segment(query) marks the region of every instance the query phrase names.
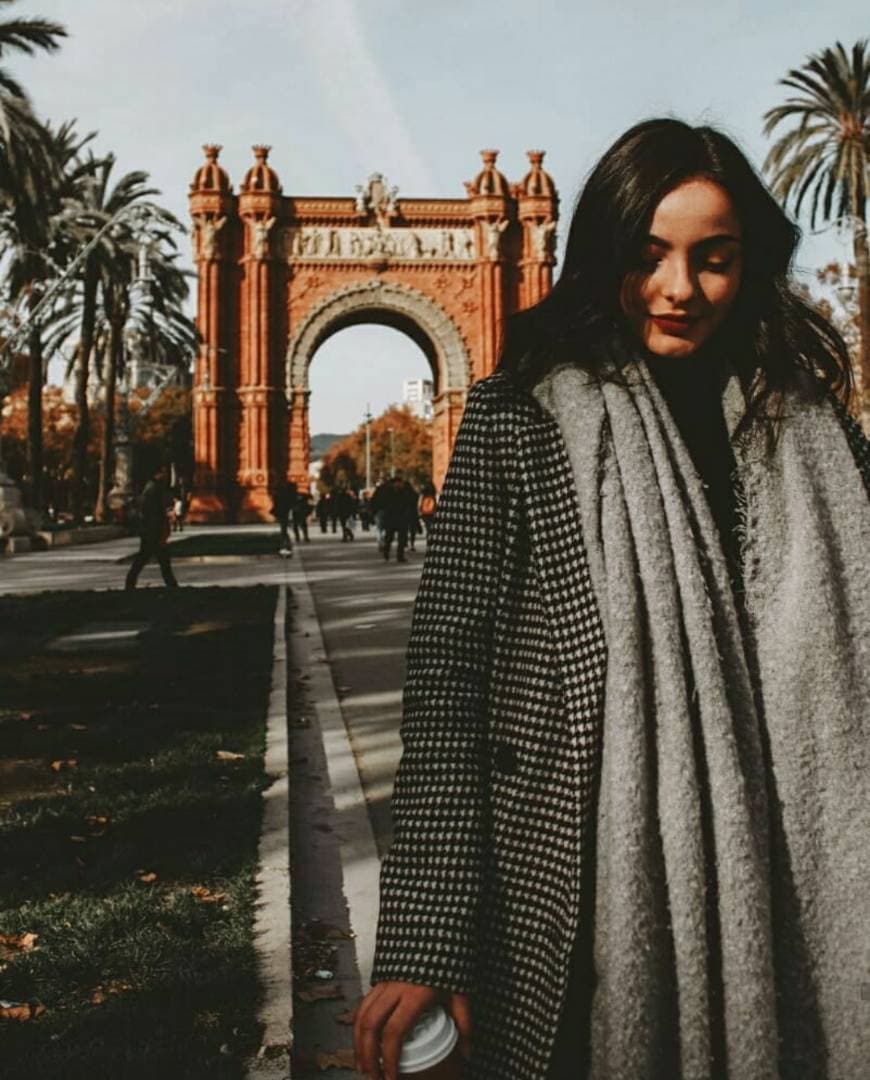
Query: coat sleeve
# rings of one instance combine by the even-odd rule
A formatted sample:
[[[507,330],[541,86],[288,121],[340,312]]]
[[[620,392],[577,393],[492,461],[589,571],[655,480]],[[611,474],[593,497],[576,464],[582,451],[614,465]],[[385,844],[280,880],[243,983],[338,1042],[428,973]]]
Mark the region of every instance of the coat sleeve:
[[[380,912],[372,983],[395,979],[468,994],[474,990],[476,933],[487,832],[486,819],[487,757],[486,712],[491,633],[504,554],[509,501],[505,462],[509,455],[509,411],[499,407],[489,379],[472,387],[455,445],[427,552],[412,621],[401,731],[403,750],[393,796],[394,842],[382,866]]]

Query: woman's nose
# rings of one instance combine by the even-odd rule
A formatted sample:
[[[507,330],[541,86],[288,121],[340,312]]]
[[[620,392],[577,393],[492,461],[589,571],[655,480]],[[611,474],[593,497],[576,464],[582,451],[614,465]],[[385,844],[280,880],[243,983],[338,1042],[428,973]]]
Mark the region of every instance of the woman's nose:
[[[695,290],[695,283],[693,278],[691,266],[683,260],[674,260],[663,267],[662,293],[673,306],[678,306],[687,302],[693,297]]]

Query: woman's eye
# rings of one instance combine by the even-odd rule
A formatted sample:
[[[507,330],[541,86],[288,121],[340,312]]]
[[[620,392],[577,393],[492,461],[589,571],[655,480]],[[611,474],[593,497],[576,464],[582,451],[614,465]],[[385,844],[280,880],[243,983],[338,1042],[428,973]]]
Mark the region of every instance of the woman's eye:
[[[733,260],[729,259],[725,260],[720,260],[709,259],[703,261],[701,269],[716,273],[725,273],[730,267]]]

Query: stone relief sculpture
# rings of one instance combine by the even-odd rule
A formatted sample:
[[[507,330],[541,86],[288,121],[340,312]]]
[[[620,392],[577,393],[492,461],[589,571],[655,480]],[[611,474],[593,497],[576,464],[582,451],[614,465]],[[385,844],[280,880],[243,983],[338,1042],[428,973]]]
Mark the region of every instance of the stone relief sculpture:
[[[366,185],[356,185],[355,189],[356,193],[355,205],[356,213],[362,217],[370,212],[375,215],[378,224],[383,228],[387,227],[390,221],[398,212],[397,202],[398,186],[389,187],[384,176],[379,173],[373,173],[369,178]]]
[[[481,223],[483,232],[484,246],[484,256],[488,259],[495,259],[499,258],[501,237],[508,225],[508,220],[503,220],[498,222],[485,221]]]
[[[217,234],[224,226],[227,220],[224,215],[216,219],[208,218],[196,221],[194,229],[194,259],[201,259],[210,260],[214,259],[217,253]]]
[[[336,227],[325,229],[315,226],[301,226],[286,231],[284,250],[288,259],[355,259],[384,258],[410,260],[426,260],[473,261],[477,255],[473,229],[468,227],[443,228],[425,227],[419,229],[367,227]]]
[[[269,247],[269,235],[276,222],[275,217],[271,217],[265,220],[260,219],[255,221],[252,226],[253,244],[252,246],[254,257],[258,259],[264,259],[270,254]]]
[[[556,223],[551,221],[540,223],[534,223],[530,225],[530,232],[532,243],[532,250],[535,257],[542,259],[551,254],[554,246]]]

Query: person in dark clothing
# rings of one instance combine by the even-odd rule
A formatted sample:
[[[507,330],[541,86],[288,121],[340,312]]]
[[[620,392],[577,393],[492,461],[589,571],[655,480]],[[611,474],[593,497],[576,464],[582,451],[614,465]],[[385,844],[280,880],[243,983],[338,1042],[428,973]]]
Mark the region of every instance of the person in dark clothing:
[[[288,527],[291,512],[294,508],[298,496],[295,484],[288,483],[278,488],[273,498],[272,514],[279,525],[279,554],[286,556],[292,556],[292,545],[290,541]]]
[[[336,505],[336,512],[341,525],[343,542],[354,540],[354,535],[350,522],[357,512],[357,502],[354,493],[348,489],[342,489],[333,497]]]
[[[306,543],[310,540],[308,532],[308,519],[311,509],[309,492],[304,491],[298,492],[292,510],[292,521],[294,536],[297,543],[303,538]]]
[[[178,583],[171,567],[169,547],[170,524],[167,511],[168,494],[166,484],[166,468],[162,465],[156,468],[143,490],[140,502],[140,548],[134,558],[126,577],[125,588],[131,590],[135,588],[141,570],[151,558],[157,559],[166,587],[177,587]]]
[[[437,496],[435,486],[430,482],[425,484],[422,490],[418,505],[418,517],[422,524],[425,535],[428,537],[437,507]]]
[[[380,478],[369,500],[369,509],[375,526],[379,553],[383,552],[385,532],[384,516],[385,504],[385,492],[388,486],[388,482]]]
[[[412,519],[411,501],[413,498],[413,513],[416,514],[416,495],[412,487],[402,478],[401,474],[397,474],[384,485],[380,499],[381,507],[383,511],[384,532],[383,556],[385,561],[389,561],[392,542],[396,539],[396,554],[398,562],[406,562],[405,551]]]
[[[316,513],[322,535],[327,533],[327,525],[329,517],[330,501],[331,497],[329,493],[321,493],[317,503]]]

